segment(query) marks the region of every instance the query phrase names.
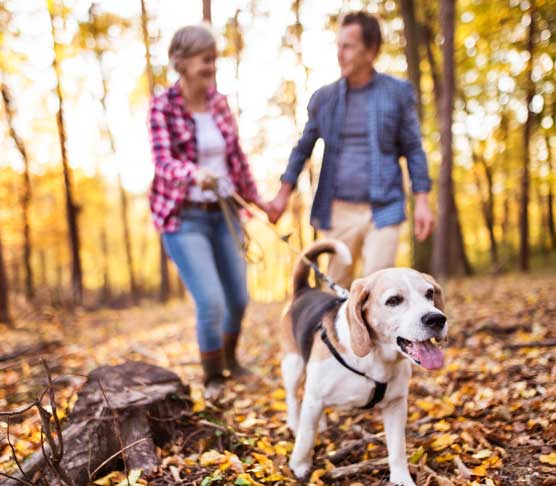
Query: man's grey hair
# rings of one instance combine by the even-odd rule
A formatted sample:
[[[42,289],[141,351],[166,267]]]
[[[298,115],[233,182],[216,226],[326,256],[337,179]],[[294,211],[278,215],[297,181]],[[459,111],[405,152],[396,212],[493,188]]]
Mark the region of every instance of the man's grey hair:
[[[174,70],[176,60],[191,57],[208,49],[216,48],[216,41],[214,36],[210,29],[206,26],[201,24],[182,27],[174,33],[168,51],[169,60]]]

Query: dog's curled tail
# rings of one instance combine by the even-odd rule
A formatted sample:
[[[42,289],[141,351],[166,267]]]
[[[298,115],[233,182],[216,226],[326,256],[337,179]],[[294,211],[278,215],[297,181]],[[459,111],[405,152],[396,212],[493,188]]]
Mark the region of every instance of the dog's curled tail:
[[[306,249],[298,260],[294,269],[293,286],[294,296],[302,290],[309,287],[308,279],[310,271],[310,267],[305,258],[314,263],[316,263],[318,256],[324,253],[332,254],[339,259],[340,263],[344,265],[349,265],[352,261],[352,257],[349,249],[343,242],[333,239],[325,239],[316,242]]]

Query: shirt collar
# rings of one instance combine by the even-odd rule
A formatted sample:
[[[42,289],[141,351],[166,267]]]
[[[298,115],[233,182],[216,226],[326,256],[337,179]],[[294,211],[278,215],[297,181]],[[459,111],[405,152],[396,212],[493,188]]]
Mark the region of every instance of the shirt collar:
[[[380,75],[380,74],[373,66],[372,71],[373,75],[371,79],[368,84],[361,88],[369,87],[374,85],[377,79]],[[347,78],[343,77],[340,80],[340,86],[341,94],[344,95],[346,94],[349,87],[347,82]]]
[[[181,91],[178,79],[169,89],[169,100],[172,105],[178,106],[184,109],[188,113]],[[207,94],[207,98],[209,102],[209,106],[212,107],[215,96],[217,93],[216,87],[212,87],[214,88],[210,88]]]

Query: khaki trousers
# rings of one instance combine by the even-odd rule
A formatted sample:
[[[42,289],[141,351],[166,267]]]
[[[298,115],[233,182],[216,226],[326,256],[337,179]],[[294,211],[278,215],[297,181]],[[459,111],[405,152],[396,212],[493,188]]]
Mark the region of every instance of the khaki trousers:
[[[338,284],[349,289],[354,276],[355,266],[358,260],[362,258],[362,276],[366,276],[378,270],[394,266],[399,241],[400,229],[400,224],[377,229],[372,222],[370,203],[354,203],[334,199],[332,208],[331,229],[324,232],[325,237],[337,239],[345,243],[351,252],[353,260],[352,265],[347,266],[340,264],[333,256],[330,260],[328,268],[328,275]]]

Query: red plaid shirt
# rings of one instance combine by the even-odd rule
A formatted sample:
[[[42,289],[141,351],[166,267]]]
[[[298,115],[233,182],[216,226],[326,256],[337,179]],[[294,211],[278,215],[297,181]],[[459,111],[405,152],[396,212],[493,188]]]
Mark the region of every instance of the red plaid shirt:
[[[195,182],[195,175],[198,168],[195,129],[195,123],[190,113],[186,110],[178,82],[158,96],[153,97],[150,108],[149,121],[152,152],[155,166],[155,172],[150,194],[150,206],[155,227],[161,232],[173,232],[179,229],[179,214],[182,204],[187,198],[189,190]],[[239,194],[249,202],[257,200],[259,196],[245,156],[239,144],[237,126],[224,95],[212,90],[209,94],[209,109],[225,140],[227,163],[230,176]]]

